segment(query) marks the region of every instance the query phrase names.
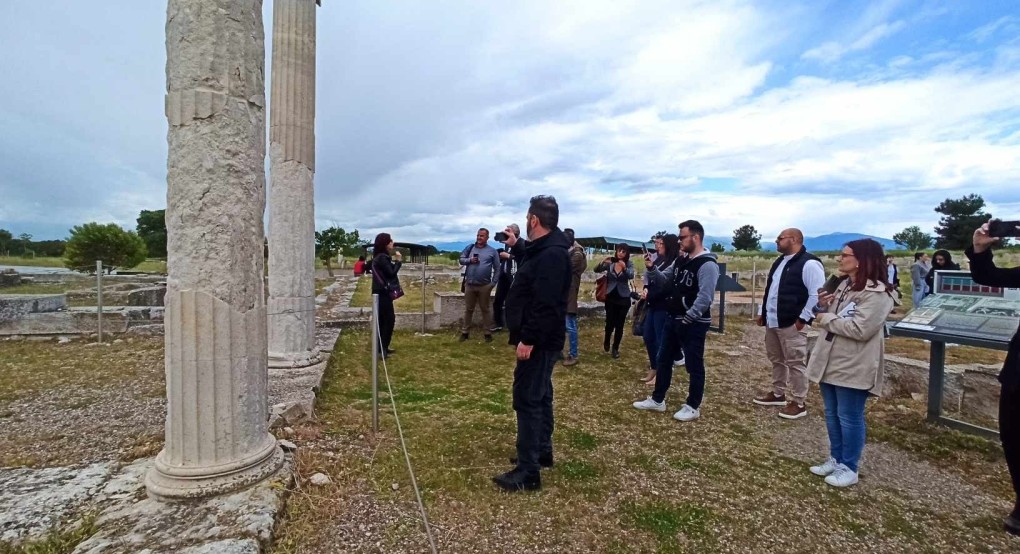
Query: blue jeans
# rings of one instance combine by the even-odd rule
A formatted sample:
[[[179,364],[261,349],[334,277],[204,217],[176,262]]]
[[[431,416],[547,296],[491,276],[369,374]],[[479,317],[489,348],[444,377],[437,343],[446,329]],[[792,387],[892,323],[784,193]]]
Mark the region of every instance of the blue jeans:
[[[845,465],[855,472],[858,472],[858,463],[864,447],[866,436],[866,425],[864,416],[865,404],[869,396],[868,391],[824,383],[820,383],[820,389],[824,402],[826,424],[830,443],[830,454],[836,461]]]
[[[656,383],[652,396],[654,401],[663,402],[671,383],[674,361],[682,352],[685,356],[686,362],[685,368],[691,379],[686,404],[695,409],[699,408],[703,400],[705,381],[704,353],[706,336],[710,324],[706,322],[702,323],[683,324],[669,316],[664,327],[662,343],[658,351],[656,368],[657,372]]]
[[[655,368],[658,352],[663,340],[663,334],[666,322],[669,317],[667,311],[663,308],[649,308],[646,312],[643,331],[643,339],[648,355],[650,368]]]
[[[578,354],[578,338],[577,315],[568,313],[565,318],[566,330],[567,336],[569,340],[569,350],[568,355],[572,358],[577,358]]]

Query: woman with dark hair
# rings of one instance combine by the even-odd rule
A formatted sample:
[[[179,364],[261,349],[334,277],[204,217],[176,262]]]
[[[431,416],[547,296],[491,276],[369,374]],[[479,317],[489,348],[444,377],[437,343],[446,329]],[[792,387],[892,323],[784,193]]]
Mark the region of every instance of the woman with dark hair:
[[[960,270],[959,264],[953,262],[951,255],[947,250],[941,249],[935,251],[932,257],[931,267],[925,278],[925,282],[927,286],[927,290],[925,296],[932,294],[934,291],[934,280],[936,271],[945,270]]]
[[[623,336],[624,326],[631,302],[629,281],[634,277],[634,268],[630,260],[629,247],[624,243],[620,243],[615,246],[615,257],[608,257],[597,265],[594,269],[595,273],[606,272],[607,278],[607,298],[605,302],[606,318],[604,340],[604,352],[610,352],[610,339],[612,335],[612,358],[619,358],[619,348]]]
[[[379,294],[379,338],[381,345],[376,346],[387,357],[395,352],[389,348],[395,323],[395,313],[392,299],[389,294],[389,284],[399,284],[398,273],[402,264],[402,254],[396,250],[394,242],[388,233],[381,233],[376,236],[373,246],[373,257],[371,261],[372,283],[372,294]]]
[[[1020,332],[1016,332],[1010,341],[1004,363],[998,378],[1001,385],[999,405],[999,424],[1000,438],[1016,499],[1013,509],[1003,522],[1005,530],[1013,535],[1020,535]],[[982,285],[995,287],[1020,288],[1020,267],[1008,268],[999,268],[994,263],[992,247],[1001,244],[1002,239],[990,235],[988,222],[975,230],[972,239],[972,246],[967,249],[965,253],[970,262],[971,275],[974,281]]]
[[[858,463],[865,444],[866,432],[864,413],[865,403],[870,395],[879,396],[883,387],[884,343],[884,323],[894,304],[893,287],[889,282],[884,253],[880,244],[871,239],[858,239],[845,244],[838,258],[838,271],[845,276],[832,293],[819,289],[818,304],[815,308],[821,333],[811,354],[807,369],[809,379],[818,384],[824,401],[826,424],[830,446],[830,458],[809,470],[816,475],[824,476],[827,484],[837,487],[846,487],[858,483]]]
[[[662,342],[662,335],[668,316],[665,304],[666,296],[663,285],[650,281],[647,271],[643,278],[643,289],[640,294],[642,299],[646,301],[643,339],[649,359],[649,366],[646,376],[640,380],[654,386],[656,373],[655,367],[659,346]],[[672,266],[679,256],[679,241],[677,235],[668,233],[654,238],[655,253],[645,253],[646,260],[654,258],[652,267],[661,272]]]

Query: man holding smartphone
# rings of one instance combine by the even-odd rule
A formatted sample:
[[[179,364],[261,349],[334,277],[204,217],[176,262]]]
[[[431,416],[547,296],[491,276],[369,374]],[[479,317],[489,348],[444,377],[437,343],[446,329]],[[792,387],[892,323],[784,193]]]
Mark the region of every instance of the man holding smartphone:
[[[497,281],[495,295],[493,302],[493,326],[489,332],[502,331],[505,324],[504,313],[504,305],[507,294],[512,283],[513,277],[516,272],[516,261],[513,257],[510,247],[505,244],[511,234],[519,239],[520,233],[519,226],[514,223],[507,227],[512,233],[503,231],[495,233],[495,240],[504,244],[504,248],[498,251],[500,262],[500,273]]]
[[[492,247],[488,245],[489,231],[481,227],[476,234],[476,242],[462,252],[459,261],[460,265],[465,267],[465,310],[461,332],[460,341],[466,341],[469,337],[470,328],[476,306],[481,310],[481,324],[486,342],[492,342],[490,310],[491,294],[493,288],[500,278],[501,271],[498,252]]]

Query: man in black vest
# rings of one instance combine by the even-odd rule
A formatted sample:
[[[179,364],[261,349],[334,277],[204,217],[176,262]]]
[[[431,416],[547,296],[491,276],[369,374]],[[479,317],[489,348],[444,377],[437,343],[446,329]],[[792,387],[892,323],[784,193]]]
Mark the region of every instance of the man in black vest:
[[[640,410],[665,411],[665,396],[671,384],[674,361],[682,355],[686,358],[686,369],[690,377],[690,384],[686,402],[672,417],[681,422],[692,421],[700,417],[700,406],[704,397],[705,374],[704,355],[706,335],[711,322],[710,310],[719,276],[719,268],[715,255],[703,247],[705,231],[699,221],[689,220],[679,224],[680,250],[688,256],[662,271],[654,267],[650,256],[645,258],[646,271],[650,281],[662,286],[667,295],[666,306],[668,316],[656,362],[656,384],[652,395],[645,400],[634,402],[633,407]]]
[[[781,255],[774,262],[769,272],[764,298],[759,308],[758,325],[766,327],[765,341],[766,351],[772,366],[773,390],[752,400],[756,404],[766,406],[783,406],[778,415],[786,419],[799,419],[807,414],[805,403],[808,390],[808,379],[806,375],[807,338],[805,329],[813,319],[813,308],[817,302],[818,290],[825,284],[825,272],[820,260],[804,248],[802,231],[794,228],[782,230],[776,240],[777,248]]]

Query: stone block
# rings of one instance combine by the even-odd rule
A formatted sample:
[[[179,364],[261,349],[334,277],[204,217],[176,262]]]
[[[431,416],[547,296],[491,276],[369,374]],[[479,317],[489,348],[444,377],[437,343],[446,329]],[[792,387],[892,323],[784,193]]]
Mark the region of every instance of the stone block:
[[[1001,386],[997,378],[998,369],[990,370],[981,367],[965,366],[963,376],[963,390],[961,404],[961,413],[963,417],[994,421],[998,421],[998,409]]]
[[[17,285],[21,284],[22,278],[17,272],[11,269],[0,271],[0,288],[17,286]]]
[[[164,297],[166,293],[166,286],[157,286],[155,287],[148,287],[140,288],[130,291],[127,296],[127,306],[164,306]]]
[[[66,308],[66,298],[63,294],[47,295],[28,295],[15,294],[11,295],[0,295],[0,322],[5,321],[15,320],[29,314],[55,312]]]

